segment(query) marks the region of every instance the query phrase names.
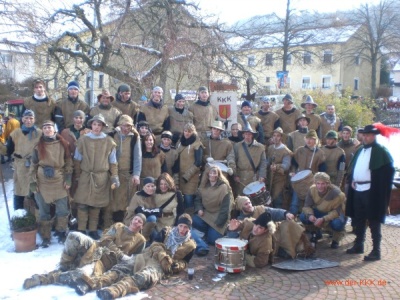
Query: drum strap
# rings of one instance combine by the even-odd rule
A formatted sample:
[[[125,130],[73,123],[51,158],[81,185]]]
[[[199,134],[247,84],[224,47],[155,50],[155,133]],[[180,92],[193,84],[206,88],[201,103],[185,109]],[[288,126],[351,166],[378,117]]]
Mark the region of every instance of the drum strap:
[[[253,168],[254,173],[258,172],[257,171],[257,170],[252,159],[248,150],[248,147],[247,146],[243,141],[242,145],[245,153],[250,163],[252,168]]]

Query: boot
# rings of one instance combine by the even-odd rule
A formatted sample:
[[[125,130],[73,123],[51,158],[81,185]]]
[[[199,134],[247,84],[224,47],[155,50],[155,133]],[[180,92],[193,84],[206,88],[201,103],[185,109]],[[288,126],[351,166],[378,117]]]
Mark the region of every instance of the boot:
[[[76,293],[81,296],[85,295],[85,294],[91,290],[90,286],[81,278],[78,278],[72,283],[73,287],[74,288]]]
[[[43,248],[47,248],[50,244],[51,234],[52,221],[51,220],[49,221],[40,221],[39,224],[39,233],[42,239],[42,242],[40,246]]]
[[[24,281],[23,287],[24,289],[28,289],[41,285],[47,285],[60,282],[59,281],[59,276],[61,273],[61,271],[56,270],[50,272],[46,274],[36,274],[29,278]]]
[[[69,285],[67,286],[74,287],[73,282],[77,280],[79,278],[81,278],[82,274],[83,274],[81,270],[77,269],[75,270],[73,270],[61,273],[59,277],[59,282],[64,285]]]
[[[360,254],[364,253],[364,244],[362,243],[356,242],[352,248],[346,250],[346,253],[349,254]]]
[[[339,246],[340,241],[343,239],[346,233],[346,231],[344,230],[340,231],[333,231],[332,236],[332,242],[330,247],[333,249],[337,249]]]
[[[128,294],[135,293],[139,292],[139,289],[132,277],[126,277],[117,283],[110,286],[110,287],[99,290],[96,292],[97,296],[101,299],[113,299],[121,297],[123,297]]]
[[[98,290],[105,287],[109,287],[110,286],[118,281],[119,277],[118,273],[115,271],[110,270],[98,276],[89,276],[85,274],[82,274],[81,279],[88,285],[91,290]],[[84,286],[82,283],[80,284]]]
[[[379,251],[379,249],[375,249],[375,246],[372,251],[366,256],[364,256],[364,261],[377,261],[381,259],[380,249]]]

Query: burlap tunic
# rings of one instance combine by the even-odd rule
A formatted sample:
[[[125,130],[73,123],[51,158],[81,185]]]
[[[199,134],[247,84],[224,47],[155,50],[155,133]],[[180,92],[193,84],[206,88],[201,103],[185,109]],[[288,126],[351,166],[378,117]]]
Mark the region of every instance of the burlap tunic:
[[[223,235],[225,232],[229,221],[228,214],[230,212],[230,188],[224,183],[220,181],[213,186],[208,184],[203,188],[199,188],[198,192],[201,199],[201,204],[197,205],[195,204],[195,210],[198,211],[198,208],[203,209],[204,215],[199,217],[202,219],[210,226],[218,232]],[[217,224],[217,222],[222,222],[225,217],[220,215],[220,211],[222,211],[223,209],[226,213],[226,221],[222,224]],[[224,204],[229,206],[227,210],[225,206],[222,210],[221,208]],[[198,200],[196,196],[196,202]]]
[[[20,196],[27,196],[29,193],[30,178],[29,169],[30,166],[27,167],[26,164],[27,158],[30,162],[31,155],[35,146],[36,146],[42,133],[41,129],[36,129],[37,133],[36,134],[32,132],[32,138],[33,139],[29,140],[29,135],[24,135],[20,128],[13,131],[10,135],[15,146],[14,153],[14,172],[13,176],[14,188],[14,194]]]
[[[325,146],[321,148],[325,155],[326,171],[326,172],[330,177],[331,182],[335,184],[337,183],[338,169],[338,163],[342,157],[344,157],[345,153],[344,153],[343,149],[342,149],[338,147],[329,148]]]
[[[283,190],[285,186],[288,172],[288,170],[285,171],[282,165],[283,159],[288,156],[290,157],[294,154],[285,146],[277,148],[276,150],[275,145],[270,145],[268,149],[268,161],[273,161],[277,168],[275,172],[273,173],[272,178],[272,186],[269,187],[273,199],[276,199]],[[267,182],[269,184],[271,181],[271,171],[269,167],[268,171],[269,175]]]
[[[314,113],[308,114],[304,111],[303,114],[310,119],[310,123],[308,125],[308,129],[310,130],[314,130],[318,133],[319,130],[321,125],[321,117],[318,115]]]
[[[198,133],[203,133],[210,130],[209,127],[212,123],[213,121],[217,120],[218,116],[218,113],[216,108],[215,108],[209,101],[207,106],[204,106],[200,104],[196,103],[197,101],[189,107],[189,111],[193,113],[193,122],[195,126]]]
[[[87,136],[83,136],[78,141],[77,149],[83,158],[80,164],[81,170],[78,186],[74,199],[76,203],[96,207],[105,207],[109,204],[111,196],[111,185],[109,169],[110,169],[109,156],[116,146],[112,138],[108,136],[103,139],[93,139]]]
[[[160,108],[155,107],[149,103],[145,104],[147,105],[143,105],[140,109],[141,111],[145,116],[147,121],[154,135],[160,135],[165,129],[163,128],[164,122],[168,119],[169,115],[168,106],[164,105]]]
[[[24,99],[24,107],[33,111],[34,111],[35,115],[35,124],[39,127],[41,127],[45,120],[54,120],[54,112],[56,107],[56,103],[52,98],[48,97],[47,101],[36,101],[31,97],[29,97]]]
[[[175,107],[171,105],[168,109],[170,118],[170,131],[174,134],[182,134],[184,125],[188,123],[193,123],[193,113],[189,111],[189,110],[185,108],[182,114],[176,111]]]
[[[32,162],[30,170],[32,181],[37,182],[40,193],[46,203],[50,204],[57,200],[67,197],[67,192],[64,187],[65,174],[72,174],[72,158],[68,155],[64,159],[65,152],[64,148],[59,139],[51,142],[45,142],[46,156],[38,161],[37,163]],[[47,166],[54,168],[54,177],[48,178],[44,175],[44,171],[43,167]],[[37,146],[35,148],[36,156],[38,159]]]
[[[143,179],[147,177],[152,177],[156,179],[161,175],[162,171],[162,167],[165,161],[165,153],[161,151],[158,153],[153,157],[145,157],[145,152],[143,153],[142,164],[142,169],[140,177]]]
[[[287,143],[286,143],[288,147],[291,151],[294,151],[298,148],[305,145],[305,138],[307,133],[303,133],[297,130],[288,134]]]
[[[148,195],[143,192],[144,191],[140,191],[135,193],[126,209],[126,214],[124,219],[124,223],[128,225],[131,221],[132,219],[135,215],[135,210],[138,206],[142,206],[144,208],[156,208],[155,199],[155,195]]]
[[[325,162],[325,155],[323,151],[319,148],[317,148],[313,158],[313,152],[315,152],[306,146],[304,146],[297,149],[294,154],[294,158],[298,165],[298,167],[297,171],[307,170],[311,170],[313,174],[317,173],[319,170],[319,166],[323,163]]]
[[[336,115],[336,119],[334,123],[330,124],[331,123],[328,123],[327,119],[325,116],[326,113],[324,113],[320,115],[321,119],[321,136],[323,146],[325,143],[325,136],[327,133],[327,132],[331,130],[338,131],[342,123],[340,118]]]
[[[135,102],[131,100],[124,102],[118,99],[114,100],[116,101],[111,102],[111,105],[119,110],[123,114],[129,115],[134,121],[136,116],[136,115],[139,110],[139,105]]]
[[[292,112],[288,114],[284,112],[283,108],[282,108],[275,112],[278,114],[280,120],[280,124],[282,129],[285,134],[288,134],[296,130],[296,122],[295,122],[301,115],[302,114],[300,110],[296,109]]]
[[[233,148],[232,144],[229,140],[225,139],[213,139],[209,138],[204,144],[205,147],[204,152],[204,161],[206,161],[206,158],[211,157],[215,160],[226,160],[231,152]]]
[[[260,110],[255,114],[261,121],[262,126],[264,131],[265,139],[265,143],[267,144],[269,138],[271,138],[273,134],[274,126],[279,117],[276,113],[272,111],[268,112],[264,112]]]
[[[163,194],[157,193],[155,196],[155,207],[159,207],[166,203],[173,195],[174,197],[172,200],[167,206],[163,208],[162,213],[162,217],[157,218],[157,220],[156,227],[157,231],[161,231],[162,228],[168,226],[174,226],[177,215],[178,202],[176,192],[170,191],[172,192],[167,192]]]
[[[56,105],[61,111],[63,118],[64,124],[64,128],[66,128],[72,125],[73,125],[73,114],[76,110],[80,110],[84,112],[86,116],[87,115],[89,114],[89,107],[87,103],[83,101],[78,99],[78,100],[74,102],[68,99],[65,99],[57,101]]]

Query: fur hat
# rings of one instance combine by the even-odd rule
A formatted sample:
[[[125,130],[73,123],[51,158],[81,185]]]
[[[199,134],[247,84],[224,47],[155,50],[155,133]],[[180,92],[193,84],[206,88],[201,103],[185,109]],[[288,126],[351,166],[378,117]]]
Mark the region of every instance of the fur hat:
[[[108,98],[110,98],[110,102],[113,102],[114,100],[114,98],[110,93],[108,89],[103,89],[101,95],[100,93],[97,97],[98,101],[100,101],[101,97],[104,96]]]
[[[67,91],[71,89],[77,89],[79,92],[80,88],[79,82],[75,81],[71,81],[68,83],[67,90]]]
[[[338,137],[338,133],[336,131],[332,130],[331,130],[327,132],[325,136],[326,139],[336,139],[337,141]]]
[[[93,122],[94,121],[98,121],[102,123],[104,125],[102,126],[108,127],[108,125],[105,121],[105,119],[103,115],[101,114],[97,114],[99,115],[96,115],[91,119],[87,122],[87,124],[90,128]]]
[[[315,130],[309,130],[307,134],[306,133],[306,138],[309,138],[318,139],[318,138],[317,134]]]
[[[270,213],[268,212],[264,212],[255,220],[253,222],[254,224],[268,229],[268,230],[271,234],[275,233],[276,227],[273,221],[272,222],[272,217]]]

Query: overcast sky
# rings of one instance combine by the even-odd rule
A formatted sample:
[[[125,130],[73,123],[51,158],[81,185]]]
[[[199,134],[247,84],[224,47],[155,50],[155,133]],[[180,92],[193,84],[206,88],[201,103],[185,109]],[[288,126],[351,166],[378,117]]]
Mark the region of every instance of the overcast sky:
[[[284,16],[286,8],[287,0],[190,0],[199,4],[201,9],[220,16],[220,20],[229,24],[233,23],[241,19],[245,19],[257,15],[265,15],[274,12],[280,16]],[[377,4],[381,0],[318,0],[291,0],[291,6],[293,9],[304,10],[314,10],[322,12],[334,12],[338,10],[350,10],[359,7],[360,4],[367,3]]]

